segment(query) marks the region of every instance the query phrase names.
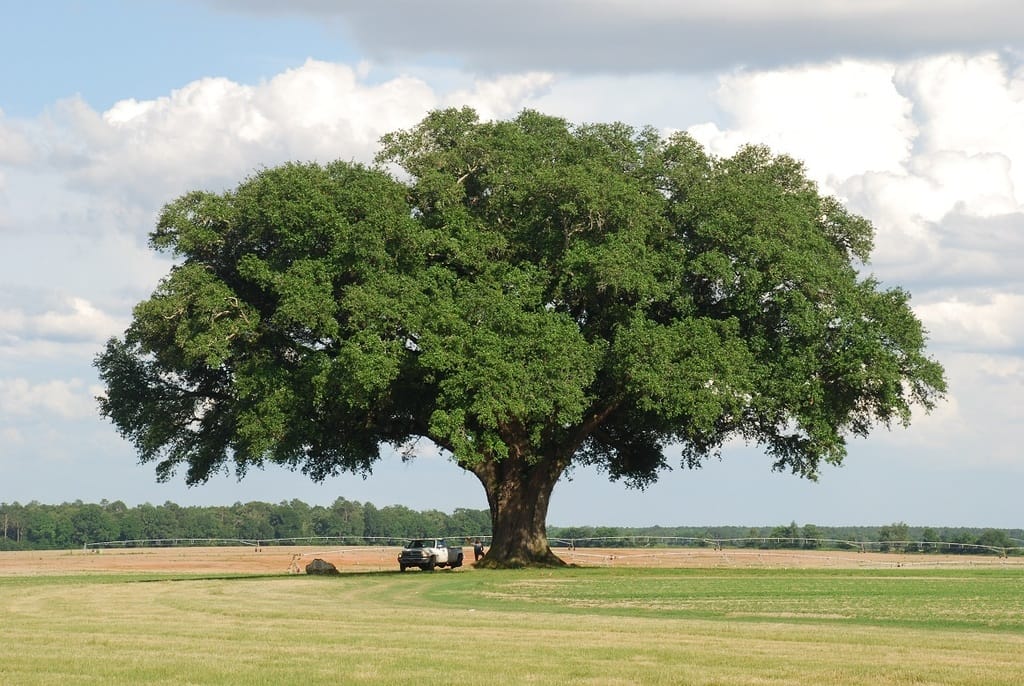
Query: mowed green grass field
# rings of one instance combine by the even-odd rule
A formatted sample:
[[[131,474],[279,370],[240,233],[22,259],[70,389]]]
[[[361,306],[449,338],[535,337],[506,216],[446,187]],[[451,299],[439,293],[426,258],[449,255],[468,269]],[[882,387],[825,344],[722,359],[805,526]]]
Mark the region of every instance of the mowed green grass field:
[[[554,570],[361,571],[326,577],[282,574],[233,575],[164,572],[17,574],[0,577],[0,684],[515,684],[1024,684],[1024,570],[1020,566],[934,569],[693,568],[687,569],[607,567]]]

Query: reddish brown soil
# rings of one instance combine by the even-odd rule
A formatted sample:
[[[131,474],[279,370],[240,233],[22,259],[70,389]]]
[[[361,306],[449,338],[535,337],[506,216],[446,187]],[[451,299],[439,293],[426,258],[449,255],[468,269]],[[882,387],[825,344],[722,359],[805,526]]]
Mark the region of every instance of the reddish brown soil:
[[[190,547],[18,552],[0,552],[0,576],[98,573],[161,572],[199,574],[304,573],[305,566],[314,559],[320,558],[332,563],[342,572],[397,571],[397,547],[265,546],[259,549],[248,547]],[[582,566],[616,566],[671,568],[839,568],[1024,566],[1024,558],[1012,557],[907,554],[840,551],[808,551],[662,548],[650,549],[607,549],[579,548],[575,550],[556,549],[556,553],[566,562]],[[471,561],[459,571],[473,571]]]

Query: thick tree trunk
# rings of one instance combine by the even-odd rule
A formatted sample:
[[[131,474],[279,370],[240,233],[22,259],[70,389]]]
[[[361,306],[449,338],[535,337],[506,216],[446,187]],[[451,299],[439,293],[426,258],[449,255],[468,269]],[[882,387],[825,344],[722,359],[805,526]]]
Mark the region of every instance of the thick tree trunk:
[[[492,524],[492,542],[480,566],[495,567],[560,566],[566,564],[552,552],[547,542],[546,519],[551,494],[555,484],[565,469],[566,463],[553,458],[545,458],[532,463],[520,456],[511,456],[500,461],[490,461],[474,466],[472,470],[483,484],[489,502]]]

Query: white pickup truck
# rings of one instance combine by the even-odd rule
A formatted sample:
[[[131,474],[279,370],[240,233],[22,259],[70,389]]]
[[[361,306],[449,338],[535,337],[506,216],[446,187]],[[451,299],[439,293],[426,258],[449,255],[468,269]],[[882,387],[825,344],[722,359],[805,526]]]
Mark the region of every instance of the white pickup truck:
[[[454,568],[461,567],[463,563],[463,552],[461,547],[449,547],[443,539],[429,538],[431,539],[411,539],[403,548],[398,558],[399,568],[403,572],[409,567],[417,567],[425,571],[430,571],[437,567],[445,567]]]

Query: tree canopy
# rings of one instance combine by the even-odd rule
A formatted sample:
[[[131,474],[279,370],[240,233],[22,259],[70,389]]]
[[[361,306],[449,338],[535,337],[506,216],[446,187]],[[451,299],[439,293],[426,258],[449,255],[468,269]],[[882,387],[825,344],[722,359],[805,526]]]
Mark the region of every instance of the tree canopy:
[[[277,463],[320,479],[346,472],[369,475],[384,446],[399,448],[426,437],[481,480],[487,494],[494,536],[488,557],[496,564],[556,562],[546,542],[545,516],[554,484],[571,465],[595,465],[614,479],[642,488],[670,466],[667,448],[680,449],[683,466],[697,466],[733,437],[762,445],[776,468],[814,479],[822,463],[841,463],[849,436],[865,436],[876,424],[909,423],[914,404],[929,410],[945,391],[944,370],[925,352],[925,332],[909,306],[909,294],[861,273],[872,249],[873,227],[833,198],[821,195],[798,161],[752,145],[727,158],[710,157],[694,139],[616,124],[577,125],[527,110],[511,121],[481,122],[471,109],[432,112],[416,127],[384,136],[377,165],[294,163],[258,171],[230,192],[191,192],[165,206],[151,237],[151,246],[177,260],[151,297],[138,305],[125,336],[110,341],[95,361],[107,389],[99,407],[165,480],[183,466],[187,483],[201,483],[218,471]]]

